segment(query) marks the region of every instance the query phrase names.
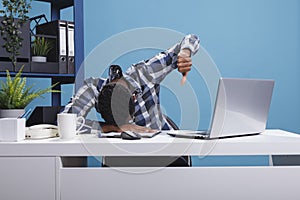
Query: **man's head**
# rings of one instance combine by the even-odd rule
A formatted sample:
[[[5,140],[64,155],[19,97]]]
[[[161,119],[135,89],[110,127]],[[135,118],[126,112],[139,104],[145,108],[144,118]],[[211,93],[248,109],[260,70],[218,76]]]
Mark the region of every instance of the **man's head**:
[[[104,86],[100,92],[98,99],[97,109],[106,123],[115,125],[119,126],[129,122],[133,115],[134,111],[134,101],[132,93],[129,88],[128,83],[122,77],[122,71],[119,66],[114,65],[110,67],[110,75],[109,79],[111,82]]]
[[[111,65],[109,68],[109,80],[110,82],[114,81],[118,79],[121,79],[123,76],[122,70],[120,66],[118,65]]]

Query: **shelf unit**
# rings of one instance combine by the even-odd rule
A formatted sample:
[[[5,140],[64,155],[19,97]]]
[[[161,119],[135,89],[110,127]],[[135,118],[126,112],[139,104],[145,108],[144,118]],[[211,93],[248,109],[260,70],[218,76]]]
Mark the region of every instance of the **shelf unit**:
[[[53,84],[59,82],[55,89],[61,90],[61,84],[66,84],[75,83],[75,86],[76,91],[78,86],[75,82],[75,76],[76,78],[76,82],[82,82],[84,78],[84,73],[83,75],[84,70],[80,69],[80,75],[78,75],[79,70],[83,62],[84,58],[84,53],[83,49],[84,45],[83,36],[83,0],[34,0],[37,1],[50,3],[51,9],[51,21],[58,20],[60,19],[60,10],[73,6],[73,11],[75,27],[74,29],[75,53],[75,74],[65,74],[47,73],[43,73],[23,72],[22,75],[23,77],[44,78],[51,78],[51,83]],[[61,97],[60,93],[52,93],[52,105],[57,106],[61,105]],[[0,72],[0,77],[6,76],[6,72]],[[17,72],[10,72],[13,77]]]
[[[56,74],[48,75],[51,77],[52,83],[60,82],[60,84],[69,83],[74,83],[76,76],[77,81],[81,82],[84,78],[84,74],[82,72],[85,70],[80,70],[80,66],[82,65],[84,58],[84,53],[83,49],[84,45],[83,28],[83,0],[35,0],[37,1],[46,2],[50,3],[51,9],[51,21],[58,20],[60,19],[60,10],[73,6],[73,11],[75,27],[74,31],[75,49],[76,54],[75,55],[75,73],[73,76],[69,74]],[[61,105],[60,98],[60,93],[52,93],[52,105]],[[61,89],[61,85],[58,85],[56,89]],[[75,82],[75,90],[78,86]],[[45,76],[40,74],[38,77]],[[78,75],[79,69],[80,71],[80,75]],[[35,75],[30,75],[33,76]]]
[[[23,72],[22,75],[22,77],[39,78],[51,78],[53,83],[59,82],[61,84],[67,84],[74,83],[74,75],[72,74],[53,74],[39,73],[35,73]],[[0,72],[0,75],[1,77],[6,76],[6,72]],[[16,72],[10,72],[11,77],[12,76],[14,76],[18,73]]]

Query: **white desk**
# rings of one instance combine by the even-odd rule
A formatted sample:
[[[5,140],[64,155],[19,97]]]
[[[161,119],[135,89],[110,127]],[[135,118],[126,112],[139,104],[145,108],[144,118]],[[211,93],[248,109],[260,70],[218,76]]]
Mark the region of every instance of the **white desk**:
[[[89,156],[93,155],[112,156],[163,156],[188,155],[300,155],[300,135],[278,130],[269,130],[260,135],[216,140],[195,140],[175,138],[162,134],[150,139],[127,141],[116,139],[97,138],[92,135],[82,135],[72,140],[61,140],[56,138],[43,140],[27,140],[20,142],[0,142],[0,197],[6,199],[49,199],[53,200],[78,199],[191,199],[272,199],[300,199],[300,192],[298,184],[300,179],[300,166],[215,167],[149,168],[111,168],[63,167],[60,156]]]

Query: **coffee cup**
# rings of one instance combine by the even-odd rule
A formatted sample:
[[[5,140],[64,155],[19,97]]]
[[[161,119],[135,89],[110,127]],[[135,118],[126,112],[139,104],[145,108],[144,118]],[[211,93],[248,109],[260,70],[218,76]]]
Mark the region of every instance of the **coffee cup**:
[[[84,117],[81,116],[77,117],[77,114],[73,113],[61,113],[57,115],[58,131],[59,135],[61,139],[72,139],[83,127],[85,123],[85,121]],[[78,128],[77,126],[80,122],[80,126]]]

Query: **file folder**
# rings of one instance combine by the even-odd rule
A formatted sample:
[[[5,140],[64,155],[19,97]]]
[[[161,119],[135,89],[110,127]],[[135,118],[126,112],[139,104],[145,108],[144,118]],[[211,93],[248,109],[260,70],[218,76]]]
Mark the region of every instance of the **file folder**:
[[[68,50],[67,57],[67,73],[70,74],[74,74],[75,72],[74,59],[75,59],[74,55],[75,57],[74,39],[74,23],[72,22],[68,22],[67,27],[67,42],[67,52]]]
[[[54,47],[54,51],[50,51],[48,55],[48,61],[51,62],[57,62],[59,66],[59,70],[58,70],[60,74],[66,74],[67,72],[67,22],[62,20],[55,20],[57,21],[53,21],[39,25],[36,28],[36,34],[41,35],[45,35],[45,39],[47,39],[47,35],[56,36],[56,40]]]

